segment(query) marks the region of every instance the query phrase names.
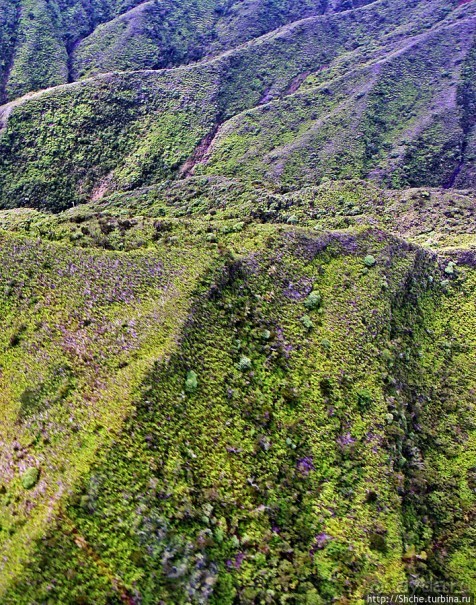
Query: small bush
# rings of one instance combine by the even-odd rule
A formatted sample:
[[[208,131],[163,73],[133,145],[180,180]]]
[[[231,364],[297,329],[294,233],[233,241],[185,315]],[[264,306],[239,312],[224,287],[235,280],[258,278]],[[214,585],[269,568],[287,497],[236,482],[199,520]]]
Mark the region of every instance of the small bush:
[[[26,326],[22,324],[15,329],[10,338],[9,343],[10,347],[12,348],[18,346],[24,333],[26,332]]]
[[[251,361],[248,357],[244,356],[242,356],[238,364],[238,369],[243,372],[246,371],[250,370],[252,366],[252,362]]]
[[[312,310],[319,308],[321,304],[322,300],[320,293],[317,291],[312,291],[309,295],[304,302],[304,305],[307,309]]]
[[[454,275],[456,266],[454,262],[450,261],[444,270],[447,275]]]
[[[31,467],[26,470],[22,476],[21,480],[23,487],[27,490],[32,489],[38,482],[40,474],[39,469],[35,467]]]
[[[312,589],[307,591],[305,595],[305,599],[304,601],[305,605],[323,605],[324,601],[318,593],[316,589],[314,588]]]
[[[387,551],[387,546],[385,536],[379,533],[374,532],[369,535],[369,545],[372,550],[384,553]]]
[[[360,409],[363,410],[369,408],[373,401],[371,393],[366,389],[362,389],[357,390],[357,402]]]
[[[367,255],[364,259],[364,265],[369,268],[375,266],[376,262],[377,262],[374,256],[372,255]]]
[[[188,393],[193,393],[198,387],[198,378],[196,373],[192,370],[187,373],[187,374],[185,382],[185,391]]]

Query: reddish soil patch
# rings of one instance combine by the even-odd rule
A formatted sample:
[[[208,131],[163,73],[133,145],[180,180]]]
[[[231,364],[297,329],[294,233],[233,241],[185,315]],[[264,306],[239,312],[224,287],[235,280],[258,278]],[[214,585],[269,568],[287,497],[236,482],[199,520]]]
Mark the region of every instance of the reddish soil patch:
[[[218,131],[221,124],[216,124],[213,128],[211,132],[204,137],[188,160],[184,163],[179,172],[181,177],[185,177],[193,175],[196,166],[204,161]]]

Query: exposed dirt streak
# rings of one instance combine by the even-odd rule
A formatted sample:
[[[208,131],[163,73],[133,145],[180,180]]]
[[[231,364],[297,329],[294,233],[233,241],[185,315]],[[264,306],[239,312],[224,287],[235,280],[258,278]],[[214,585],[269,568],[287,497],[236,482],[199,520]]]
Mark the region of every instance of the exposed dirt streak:
[[[451,189],[455,186],[457,179],[461,172],[465,163],[465,158],[467,147],[467,141],[464,141],[461,148],[461,154],[459,162],[448,181],[443,186],[444,189]]]
[[[179,176],[182,178],[193,176],[196,166],[199,164],[205,163],[210,149],[221,126],[220,121],[213,126],[211,131],[203,138],[187,161],[182,166],[179,171]]]
[[[306,79],[311,73],[310,71],[305,71],[294,78],[291,83],[287,90],[283,94],[283,96],[291,95],[297,92]]]

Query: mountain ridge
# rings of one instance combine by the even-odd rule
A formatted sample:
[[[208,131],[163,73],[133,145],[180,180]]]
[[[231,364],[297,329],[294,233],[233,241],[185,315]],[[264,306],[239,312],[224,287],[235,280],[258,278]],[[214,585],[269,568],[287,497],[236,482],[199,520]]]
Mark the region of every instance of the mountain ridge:
[[[144,85],[156,78],[158,83],[163,80],[165,86],[171,86],[166,83],[184,75],[189,79],[190,90],[194,91],[195,101],[188,94],[186,102],[191,109],[184,108],[183,115],[184,120],[194,120],[193,114],[195,110],[193,105],[199,102],[205,91],[203,85],[207,79],[208,92],[211,96],[209,105],[218,103],[216,117],[211,117],[207,129],[201,126],[195,135],[191,135],[195,137],[194,147],[213,130],[215,124],[235,114],[259,104],[264,95],[270,100],[270,95],[284,95],[295,78],[309,70],[309,61],[306,57],[306,44],[314,44],[318,43],[322,45],[322,41],[315,42],[315,35],[312,30],[315,22],[312,17],[310,22],[302,22],[294,27],[291,31],[299,31],[304,28],[304,35],[298,34],[296,52],[293,57],[291,53],[292,48],[286,49],[286,32],[291,30],[280,30],[276,33],[267,34],[257,42],[260,46],[256,47],[256,42],[246,43],[243,47],[230,51],[221,56],[211,60],[181,68],[177,71],[173,70],[134,72],[121,74],[115,73],[102,76],[85,82],[84,86],[90,86],[94,88],[100,87],[102,81],[105,85],[107,80],[116,81],[114,87],[132,86],[129,94],[137,94],[133,91],[135,87],[134,78],[138,83],[142,79]],[[178,139],[175,144],[176,148],[173,153],[177,160],[169,160],[161,147],[160,136],[157,141],[150,135],[149,151],[147,151],[151,158],[155,157],[154,161],[164,165],[165,170],[175,172],[177,168],[176,164],[185,162],[192,153],[192,144],[187,144],[187,149]],[[268,69],[263,81],[259,80],[261,71],[264,67],[264,59],[260,59],[257,63],[247,60],[246,67],[242,67],[243,54],[255,53],[255,48],[259,48],[262,55],[264,50],[269,53],[275,53],[279,49],[279,53],[284,53],[283,61],[272,69]],[[35,162],[24,162],[19,158],[15,159],[15,151],[8,147],[8,129],[3,131],[3,167],[7,166],[13,161],[18,164],[28,172],[36,173]],[[45,101],[50,99],[55,103],[61,100],[61,95],[69,95],[75,90],[79,92],[84,89],[78,85],[74,84],[56,91],[61,94],[56,95],[54,90],[48,92]],[[13,110],[13,115],[22,108],[33,104],[27,99],[10,106],[3,112]],[[385,9],[385,5],[377,2],[369,5],[359,11],[365,10],[371,18],[374,14],[372,11]],[[351,23],[352,10],[347,17],[347,13],[341,13],[336,16],[337,22]],[[127,136],[128,122],[129,118],[123,117],[124,124],[119,126],[122,137]],[[18,194],[13,194],[10,185],[2,196],[14,199]],[[10,182],[14,186],[16,178],[8,176],[8,168],[0,170]],[[111,111],[114,101],[113,91],[110,91],[107,112]],[[38,187],[40,191],[45,187],[40,183],[34,185],[35,177],[27,189]],[[282,74],[280,73],[282,63],[286,61],[290,64]],[[311,63],[317,67],[324,62],[313,58]],[[34,96],[33,100],[40,102],[44,96],[40,93]],[[132,171],[139,173],[145,169],[131,166]],[[73,190],[68,185],[67,194],[70,199],[73,194]],[[136,160],[128,159],[126,155],[123,161],[134,164]],[[118,101],[116,112],[119,114],[122,110],[120,105],[121,101]],[[146,117],[138,119],[137,125],[138,127],[142,121],[145,125]],[[195,80],[196,75],[201,78],[200,86]],[[462,8],[467,11],[473,5],[466,5]],[[246,82],[257,82],[252,88]],[[104,177],[111,172],[110,168],[105,171]],[[35,146],[35,141],[31,140],[28,145]],[[426,13],[426,19],[431,18],[430,13]],[[54,115],[59,115],[59,105]],[[119,173],[124,173],[124,168],[119,168]],[[64,153],[58,148],[56,154]],[[177,119],[177,114],[175,114],[171,121]],[[76,191],[73,195],[77,195],[77,185],[74,185]],[[39,193],[40,197],[45,197],[45,193]],[[410,183],[413,184],[425,184],[424,180],[420,183]],[[26,197],[31,198],[31,193],[27,193]],[[135,152],[140,157],[140,149]],[[311,29],[306,34],[306,27]],[[188,110],[192,112],[187,118]],[[320,77],[325,77],[322,71]],[[329,38],[330,45],[333,38]],[[239,78],[244,79],[241,84]],[[36,127],[32,121],[32,128]],[[11,124],[11,115],[8,124]],[[91,152],[96,153],[92,147]],[[427,182],[428,185],[436,183]],[[238,103],[233,99],[239,99]],[[134,122],[138,118],[133,117]],[[10,194],[6,193],[10,188]],[[233,83],[232,87],[228,82]],[[325,78],[323,84],[325,88]],[[125,93],[120,93],[123,97]],[[443,145],[447,142],[443,140]],[[150,112],[151,108],[146,111]],[[124,178],[120,177],[120,181]]]
[[[146,2],[106,0],[0,0],[0,100],[0,148],[0,545],[0,601],[9,605],[365,605],[369,593],[423,596],[440,584],[465,595],[476,593],[476,426],[475,421],[476,301],[476,11],[475,2],[432,0],[321,1],[317,0],[169,0]]]

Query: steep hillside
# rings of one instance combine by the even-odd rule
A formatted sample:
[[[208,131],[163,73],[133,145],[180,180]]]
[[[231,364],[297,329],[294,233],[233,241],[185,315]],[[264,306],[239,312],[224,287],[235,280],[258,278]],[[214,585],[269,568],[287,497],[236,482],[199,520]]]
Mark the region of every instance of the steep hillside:
[[[360,2],[317,0],[256,0],[244,2],[229,1],[196,0],[185,2],[146,2],[101,26],[77,45],[72,54],[72,66],[74,79],[108,71],[139,69],[155,69],[187,63],[228,50],[286,24],[308,17],[339,12],[370,3],[375,0],[364,0]]]
[[[22,303],[7,303],[19,324],[10,334],[7,314],[3,361],[5,385],[14,385],[18,395],[5,391],[5,401],[18,407],[5,415],[13,423],[4,438],[4,476],[10,477],[3,501],[6,562],[1,578],[20,572],[17,582],[6,592],[6,602],[182,603],[329,602],[337,598],[358,602],[369,590],[392,591],[407,581],[453,580],[473,587],[471,515],[474,511],[474,377],[469,371],[474,353],[474,270],[468,265],[453,265],[376,229],[318,233],[297,228],[237,223],[235,219],[202,222],[197,219],[129,219],[80,210],[59,221],[57,229],[79,244],[76,229],[93,236],[95,221],[102,236],[86,246],[117,247],[122,232],[124,249],[143,246],[148,253],[75,253],[63,268],[52,243],[33,256],[29,241],[1,246],[9,267],[19,262],[30,277],[27,288],[14,277],[5,301],[16,300],[22,286]],[[52,303],[50,279],[68,279],[67,299]],[[28,229],[54,237],[54,223],[31,216]],[[21,483],[28,468],[40,468],[38,484],[26,492]],[[50,534],[34,546],[46,518],[55,519]],[[29,364],[29,373],[18,381],[18,358]],[[195,289],[186,302],[177,285]],[[177,313],[183,303],[189,314],[186,322]],[[19,563],[26,555],[30,562],[22,573]],[[168,321],[168,304],[174,304],[173,322]],[[87,471],[97,449],[102,453]]]
[[[326,78],[317,73],[307,76],[299,94],[237,115],[222,126],[209,149],[201,171],[212,174],[241,175],[241,170],[257,179],[280,183],[293,187],[317,181],[321,178],[368,177],[391,186],[454,186],[456,179],[461,187],[475,185],[458,173],[464,155],[468,150],[469,113],[473,121],[472,105],[469,100],[474,94],[474,79],[465,75],[473,73],[475,20],[471,18],[409,39],[392,47],[386,55],[368,59],[342,77]]]
[[[463,0],[151,0],[0,0],[0,189],[0,603],[16,605],[365,605],[368,593],[426,594],[436,586],[451,586],[454,593],[476,594],[476,373],[476,43],[476,3]]]
[[[0,100],[16,98],[28,92],[68,82],[83,76],[107,71],[158,68],[189,62],[227,49],[272,30],[286,23],[308,16],[342,11],[353,7],[352,3],[345,0],[330,3],[326,0],[294,0],[238,2],[231,0],[162,0],[91,0],[86,3],[82,0],[11,0],[0,5],[0,39],[5,40],[1,53],[5,59],[1,76]],[[366,0],[354,3],[356,6],[366,4]]]
[[[5,0],[0,6],[0,39],[6,43],[0,47],[2,68],[0,83],[0,101],[17,97],[28,92],[68,82],[70,77],[70,53],[77,41],[94,30],[98,23],[105,21],[139,3],[140,0],[91,0],[86,3],[79,0]]]
[[[4,126],[0,139],[0,199],[3,207],[27,205],[58,209],[102,195],[109,190],[136,187],[193,172],[196,164],[205,163],[206,174],[239,174],[244,160],[252,177],[286,187],[312,183],[319,177],[367,176],[395,185],[448,185],[457,173],[459,186],[470,186],[471,171],[461,169],[462,153],[471,154],[471,131],[464,117],[464,103],[472,98],[472,74],[474,25],[473,2],[451,11],[445,2],[417,3],[412,13],[404,4],[387,5],[383,0],[352,12],[306,19],[266,35],[209,61],[173,70],[128,72],[100,76],[18,100],[0,110]],[[300,150],[297,161],[297,169],[293,169],[293,150]],[[274,164],[270,174],[262,162]],[[435,165],[426,163],[425,154],[430,155]],[[298,90],[303,81],[309,92]],[[390,83],[398,77],[397,91]],[[258,166],[251,155],[256,148]],[[385,95],[394,95],[390,104]],[[385,20],[389,31],[380,26]]]

